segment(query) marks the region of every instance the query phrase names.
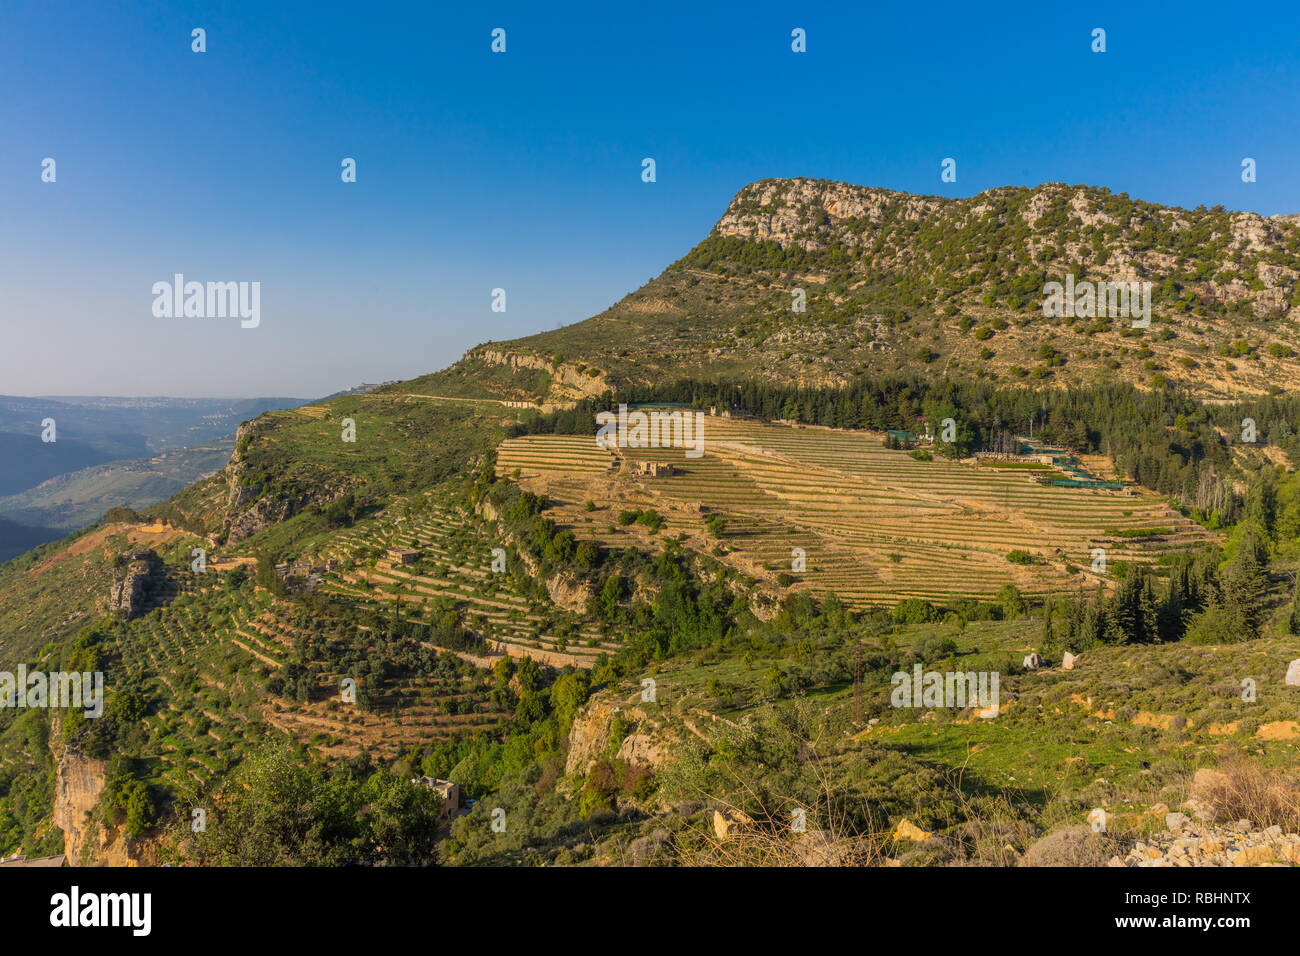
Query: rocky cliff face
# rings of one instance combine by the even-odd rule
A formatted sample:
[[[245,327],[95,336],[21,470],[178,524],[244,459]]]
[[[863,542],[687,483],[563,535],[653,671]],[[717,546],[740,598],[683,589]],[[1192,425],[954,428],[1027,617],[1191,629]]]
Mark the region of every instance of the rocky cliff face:
[[[55,802],[52,816],[54,824],[65,833],[65,853],[71,863],[79,861],[90,827],[86,818],[95,806],[104,785],[104,763],[70,752],[64,753],[58,763],[55,790]]]
[[[286,481],[283,466],[259,460],[256,443],[261,436],[280,426],[275,418],[264,417],[242,424],[237,431],[234,449],[227,465],[221,474],[226,487],[222,536],[229,543],[238,543],[315,505],[323,506],[354,489],[357,483],[347,476],[321,469],[304,468],[298,462],[291,480]]]
[[[612,735],[619,717],[623,719],[625,734],[618,746],[616,757],[636,766],[647,766],[657,770],[667,761],[671,741],[663,722],[649,713],[647,708],[641,705],[639,693],[629,700],[616,698],[608,694],[601,694],[592,698],[575,718],[569,737],[569,747],[565,770],[566,774],[587,773],[593,763],[608,754],[613,744]]]
[[[848,228],[846,220],[859,220],[878,225],[886,219],[914,221],[939,214],[950,202],[946,200],[823,180],[791,179],[759,181],[744,188],[733,200],[714,229],[718,234],[752,240],[770,240],[811,250],[821,249],[833,242],[856,246],[872,240],[868,234]]]
[[[584,613],[594,593],[590,586],[576,580],[571,574],[560,573],[551,576],[546,582],[548,592],[553,602],[557,605],[578,614]]]
[[[305,497],[271,496],[261,481],[252,480],[249,462],[248,448],[258,435],[272,426],[271,420],[263,418],[241,424],[236,433],[235,446],[225,472],[226,479],[229,490],[226,505],[226,515],[223,531],[227,542],[237,543],[295,515],[308,502]]]
[[[610,390],[611,386],[604,373],[598,369],[579,366],[573,363],[555,362],[528,351],[509,351],[493,346],[480,346],[468,351],[464,357],[495,365],[503,365],[513,369],[527,369],[544,372],[551,380],[550,392],[544,410],[571,406],[574,400],[589,397],[597,397]]]
[[[1295,217],[1191,210],[1134,202],[1098,189],[1049,182],[1032,189],[1002,187],[962,199],[921,196],[831,181],[797,178],[759,181],[742,188],[715,227],[713,235],[753,241],[771,241],[812,251],[837,247],[862,260],[861,271],[868,275],[880,269],[948,273],[953,263],[937,258],[931,241],[916,242],[921,230],[937,230],[944,235],[966,237],[969,248],[977,248],[991,224],[1010,224],[1019,229],[1024,250],[999,250],[1022,260],[1016,268],[1032,271],[1054,251],[1070,262],[1089,260],[1094,274],[1115,281],[1159,279],[1175,271],[1178,258],[1194,248],[1207,266],[1197,292],[1223,302],[1247,301],[1257,316],[1287,314],[1300,277],[1300,238]],[[1084,230],[1095,231],[1100,240],[1087,241]],[[1239,259],[1255,259],[1248,268],[1239,269]]]
[[[132,554],[123,570],[118,573],[110,589],[109,600],[109,609],[123,614],[128,620],[143,614],[162,600],[166,585],[164,568],[160,558],[152,549]]]
[[[102,827],[89,818],[99,799],[105,784],[106,763],[66,749],[58,758],[52,819],[54,824],[64,832],[64,851],[70,865],[113,866],[156,865],[158,861],[157,846],[152,840],[130,840],[119,829]]]

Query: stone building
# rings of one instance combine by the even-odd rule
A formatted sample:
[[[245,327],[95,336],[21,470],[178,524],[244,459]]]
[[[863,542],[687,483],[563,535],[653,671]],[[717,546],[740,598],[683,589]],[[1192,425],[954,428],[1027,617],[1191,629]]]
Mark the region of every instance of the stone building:
[[[643,461],[636,461],[635,465],[637,473],[653,477],[668,476],[674,474],[674,467],[671,463],[665,462]]]
[[[440,823],[444,825],[456,816],[460,803],[460,786],[454,782],[426,776],[421,777],[412,778],[412,783],[420,784],[436,791],[442,799],[442,810]]]

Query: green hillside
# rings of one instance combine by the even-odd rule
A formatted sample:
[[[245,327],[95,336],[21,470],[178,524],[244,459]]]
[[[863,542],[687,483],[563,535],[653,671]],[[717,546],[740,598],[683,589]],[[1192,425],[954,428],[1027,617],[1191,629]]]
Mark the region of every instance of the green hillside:
[[[515,343],[485,345],[443,372],[245,421],[223,468],[148,509],[112,509],[89,527],[0,565],[0,669],[103,672],[105,713],[0,707],[0,852],[60,852],[89,863],[392,864],[851,863],[901,865],[1042,862],[1064,838],[1070,862],[1104,863],[1164,829],[1164,813],[1192,797],[1210,825],[1242,819],[1296,833],[1296,723],[1286,664],[1299,655],[1300,403],[1289,390],[1293,358],[1272,347],[1290,335],[1294,225],[1210,210],[1167,210],[1089,189],[1053,186],[945,200],[797,179],[745,188],[710,236],[658,279],[597,318]],[[1029,287],[1065,264],[1094,275],[1120,260],[1170,286],[1150,329],[1046,326]],[[598,446],[595,414],[628,403],[700,414],[700,450]],[[999,701],[898,706],[893,684],[916,669],[999,676]],[[1219,767],[1272,796],[1251,806],[1192,785],[1195,771]],[[422,776],[454,781],[474,807],[450,821]],[[1113,815],[1106,835],[1079,835],[1094,807]],[[788,313],[791,283],[807,290],[808,313]]]
[[[1300,230],[1291,220],[1216,209],[1164,207],[1093,187],[1048,184],[1034,188],[998,188],[963,200],[917,196],[823,180],[763,180],[742,188],[706,239],[652,281],[592,319],[522,339],[477,347],[457,367],[413,384],[413,390],[455,395],[472,383],[502,397],[572,400],[604,385],[651,384],[665,376],[752,378],[812,385],[842,385],[860,373],[942,374],[994,382],[1091,383],[1114,381],[1150,388],[1174,382],[1200,397],[1222,398],[1290,388],[1297,383],[1296,281],[1300,274]],[[1152,283],[1150,328],[1134,329],[1129,318],[1049,318],[1043,314],[1044,286],[1069,274],[1079,281],[1139,281]],[[494,370],[523,362],[530,366],[526,379]],[[795,311],[795,289],[805,292],[804,312]]]

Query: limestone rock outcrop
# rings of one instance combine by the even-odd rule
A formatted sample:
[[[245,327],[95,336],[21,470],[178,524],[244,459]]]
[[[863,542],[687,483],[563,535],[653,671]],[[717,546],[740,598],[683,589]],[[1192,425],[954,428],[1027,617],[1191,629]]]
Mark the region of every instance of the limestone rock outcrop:
[[[109,610],[121,613],[128,620],[139,616],[161,602],[166,584],[164,568],[161,560],[153,549],[133,553],[122,568],[116,573],[109,593]]]
[[[70,749],[58,754],[52,822],[64,833],[64,851],[69,865],[124,866],[157,865],[157,846],[152,839],[131,839],[119,828],[105,827],[93,821],[92,812],[98,803],[106,781],[106,765],[104,761],[94,759]]]

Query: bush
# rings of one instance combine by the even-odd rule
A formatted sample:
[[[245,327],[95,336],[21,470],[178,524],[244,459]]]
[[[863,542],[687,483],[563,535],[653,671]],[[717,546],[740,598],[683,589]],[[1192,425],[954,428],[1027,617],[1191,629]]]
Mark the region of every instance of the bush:
[[[892,612],[892,617],[895,622],[901,624],[912,624],[931,623],[939,621],[941,617],[938,611],[930,602],[917,598],[909,598],[896,605]]]
[[[1186,638],[1190,643],[1200,645],[1238,643],[1246,637],[1246,623],[1236,611],[1222,607],[1208,608],[1194,617],[1188,624]]]
[[[1195,775],[1191,788],[1191,797],[1205,806],[1214,822],[1223,823],[1245,819],[1262,828],[1277,825],[1290,832],[1300,826],[1300,789],[1295,780],[1274,769],[1262,767],[1243,758],[1237,758],[1214,770],[1201,770]]]
[[[1114,839],[1105,834],[1094,832],[1088,825],[1074,825],[1049,834],[1030,846],[1025,855],[1025,865],[1033,867],[1098,867],[1106,865],[1113,856],[1117,855],[1118,845]]]
[[[662,528],[664,524],[664,518],[652,509],[645,509],[637,514],[636,522],[644,526],[652,532],[656,532]]]
[[[357,505],[354,493],[349,493],[327,504],[323,512],[326,523],[331,528],[350,526],[355,520],[357,513]]]
[[[957,653],[957,644],[950,638],[941,638],[932,636],[926,639],[921,646],[921,654],[926,662],[931,662],[944,659]]]

